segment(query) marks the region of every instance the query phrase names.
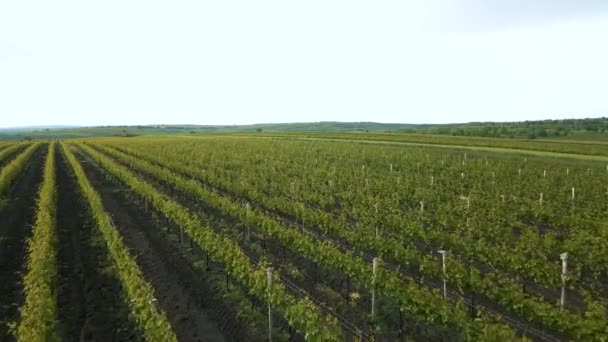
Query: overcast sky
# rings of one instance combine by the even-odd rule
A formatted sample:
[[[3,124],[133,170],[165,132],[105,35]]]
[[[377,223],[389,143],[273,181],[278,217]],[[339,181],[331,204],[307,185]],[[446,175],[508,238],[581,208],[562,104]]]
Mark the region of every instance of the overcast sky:
[[[413,123],[436,123],[482,121],[501,121],[608,116],[608,1],[566,0],[384,0],[228,1],[38,1],[16,0],[0,2],[0,127],[59,124],[88,125],[154,124],[161,123],[226,124],[320,121],[367,121]]]

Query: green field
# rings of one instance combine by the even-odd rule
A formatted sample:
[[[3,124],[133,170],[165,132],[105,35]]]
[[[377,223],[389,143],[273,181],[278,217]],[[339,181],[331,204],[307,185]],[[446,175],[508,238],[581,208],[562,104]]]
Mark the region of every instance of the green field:
[[[0,129],[0,140],[50,139],[108,136],[127,136],[177,134],[238,133],[259,133],[263,132],[282,133],[316,132],[327,133],[398,133],[410,135],[435,135],[465,139],[478,137],[487,138],[538,140],[566,140],[575,141],[608,142],[608,118],[552,120],[516,122],[480,122],[449,124],[408,124],[364,122],[323,122],[301,123],[276,123],[245,125],[149,125],[127,126],[73,127],[52,127],[46,128],[40,127],[8,129]]]
[[[194,336],[208,340],[266,340],[270,330],[277,341],[307,338],[322,341],[396,340],[483,341],[512,340],[600,340],[608,338],[608,181],[608,156],[605,143],[452,137],[397,133],[283,133],[251,132],[70,139],[50,144],[46,142],[0,143],[0,219],[8,223],[0,228],[1,268],[0,337],[14,336],[21,340],[76,340],[85,327],[106,339],[189,340]],[[104,303],[108,310],[97,310],[88,303]],[[97,317],[91,324],[84,320],[88,314]],[[567,267],[559,258],[567,252]]]

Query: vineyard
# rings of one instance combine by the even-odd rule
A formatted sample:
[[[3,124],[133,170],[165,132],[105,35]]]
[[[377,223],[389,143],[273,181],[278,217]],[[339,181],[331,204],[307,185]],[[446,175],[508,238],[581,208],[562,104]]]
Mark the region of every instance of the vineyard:
[[[341,134],[225,135],[81,139],[46,142],[0,143],[0,340],[34,341],[111,340],[155,341],[608,341],[608,145],[587,143],[527,143],[523,140],[502,143],[459,137],[451,147],[449,137],[421,136],[416,142],[377,134]]]

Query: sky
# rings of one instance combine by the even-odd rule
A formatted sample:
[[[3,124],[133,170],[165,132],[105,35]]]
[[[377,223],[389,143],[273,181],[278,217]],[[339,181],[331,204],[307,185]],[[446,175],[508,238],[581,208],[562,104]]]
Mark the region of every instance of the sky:
[[[405,0],[207,1],[113,1],[0,1],[0,127],[43,125],[223,124],[330,121],[367,121],[401,123],[445,123],[479,121],[514,121],[608,116],[608,0]]]

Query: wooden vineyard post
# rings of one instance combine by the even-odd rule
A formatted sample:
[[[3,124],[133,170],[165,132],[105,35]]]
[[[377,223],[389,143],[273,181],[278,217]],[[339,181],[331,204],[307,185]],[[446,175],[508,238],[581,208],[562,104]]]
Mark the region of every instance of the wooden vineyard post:
[[[379,232],[378,223],[379,222],[378,217],[378,203],[376,202],[374,206],[375,210],[375,223],[376,221],[375,234],[376,238],[380,237],[379,236]]]
[[[438,250],[438,253],[442,255],[442,262],[443,282],[443,297],[445,301],[447,298],[447,292],[446,273],[446,251],[442,249]]]
[[[272,341],[272,312],[270,300],[268,300],[268,333],[269,341]],[[272,267],[268,267],[267,270],[267,287],[269,298],[270,296],[272,285]]]
[[[423,222],[424,206],[424,201],[420,201],[420,224],[422,228],[423,226]]]
[[[152,298],[149,302],[149,304],[155,309],[153,310],[160,311],[160,307],[157,299],[156,298]]]
[[[350,277],[351,276],[347,275],[346,282],[346,301],[349,302],[350,300]]]
[[[540,193],[539,202],[539,203],[542,207],[543,203],[543,193]]]
[[[571,192],[571,196],[573,203],[575,199],[575,189],[576,188],[572,187]]]
[[[376,303],[376,279],[378,262],[378,258],[374,257],[372,265],[372,273],[373,271],[372,278],[372,288],[371,309],[371,317],[373,321],[375,319],[376,309],[375,311]]]
[[[431,188],[433,188],[434,184],[434,176],[431,176]]]
[[[184,240],[183,229],[182,225],[179,226],[180,232],[180,244],[182,245],[184,244]]]
[[[562,272],[561,276],[562,284],[560,301],[560,305],[563,309],[565,302],[565,290],[567,275],[567,264],[568,254],[567,252],[560,254],[560,258],[562,262]]]
[[[475,317],[475,291],[471,289],[470,306],[470,315],[473,320]],[[472,272],[471,263],[472,257],[469,255],[467,259],[467,267],[468,271],[469,281],[471,281],[472,276]]]
[[[247,224],[246,239],[247,242],[251,241],[250,240],[250,226],[251,225]],[[250,211],[250,205],[248,201],[246,204],[246,215],[248,218]]]

